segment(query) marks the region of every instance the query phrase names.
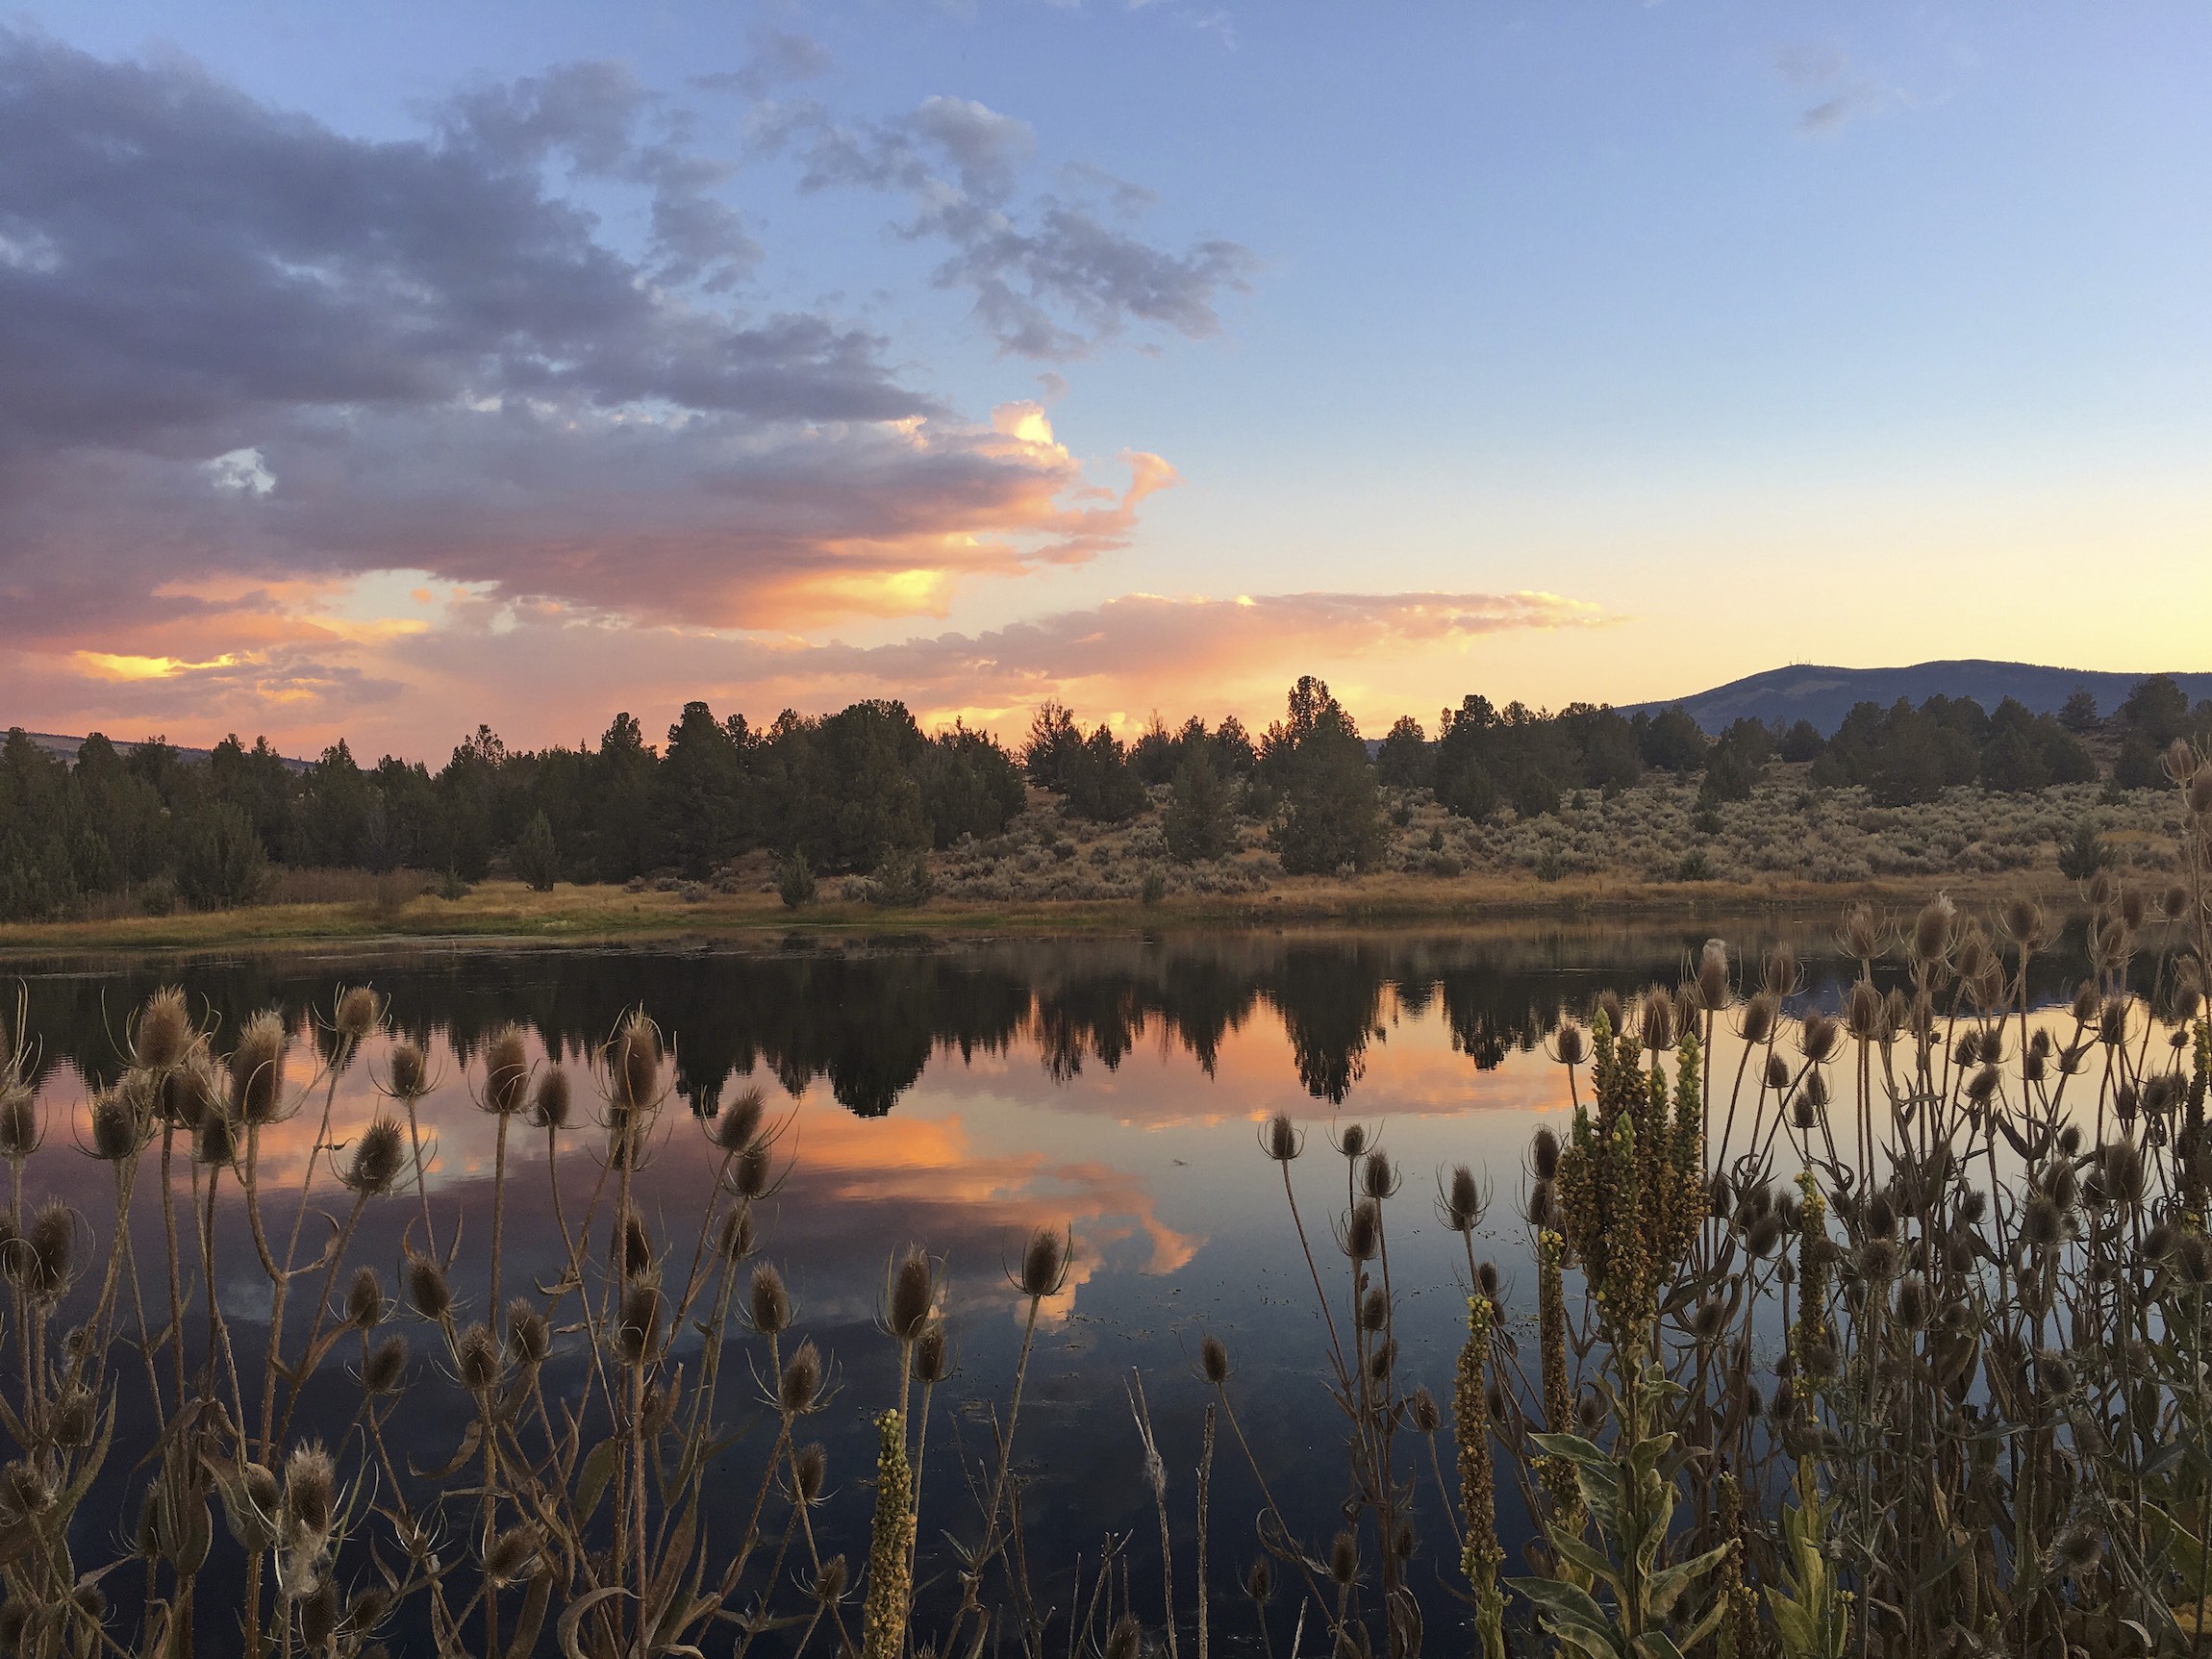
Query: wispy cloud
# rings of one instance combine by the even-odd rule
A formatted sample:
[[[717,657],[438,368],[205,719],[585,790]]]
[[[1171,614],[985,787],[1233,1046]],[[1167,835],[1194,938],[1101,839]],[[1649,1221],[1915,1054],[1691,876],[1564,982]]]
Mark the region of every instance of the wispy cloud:
[[[937,95],[892,121],[846,123],[812,102],[756,108],[750,122],[756,153],[798,157],[803,189],[855,188],[907,195],[913,214],[898,227],[909,239],[940,241],[951,250],[933,275],[939,286],[972,292],[977,320],[1007,353],[1046,361],[1078,360],[1135,328],[1148,326],[1196,340],[1221,334],[1224,296],[1244,291],[1259,264],[1251,250],[1234,241],[1208,238],[1178,252],[1157,245],[1127,228],[1151,200],[1149,190],[1085,165],[1062,170],[1069,193],[1019,197],[1018,181],[1036,152],[1035,135],[1027,123],[971,100]]]

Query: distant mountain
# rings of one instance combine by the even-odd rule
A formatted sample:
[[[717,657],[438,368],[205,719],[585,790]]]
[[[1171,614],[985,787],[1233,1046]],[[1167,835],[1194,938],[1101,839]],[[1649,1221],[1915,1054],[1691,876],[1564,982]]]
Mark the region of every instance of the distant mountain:
[[[25,736],[36,747],[73,765],[85,739],[81,737],[26,731]],[[208,749],[177,746],[176,753],[187,763],[206,762],[212,753]],[[282,757],[285,768],[297,774],[309,770],[310,762],[290,757]],[[134,741],[112,740],[118,754],[129,755],[138,745]],[[5,736],[6,728],[0,728],[0,738]]]
[[[1886,707],[1902,697],[1917,705],[1932,695],[1973,698],[1987,712],[2010,695],[2035,713],[2056,713],[2073,692],[2086,689],[2096,699],[2099,713],[2109,716],[2148,673],[2102,672],[1984,660],[1952,660],[1888,668],[1860,669],[1798,665],[1769,670],[1681,698],[1657,701],[1621,710],[1622,714],[1653,713],[1679,703],[1706,732],[1716,734],[1740,716],[1789,725],[1804,718],[1825,735],[1832,734],[1854,704],[1868,700]],[[2212,697],[2212,672],[2170,674],[2193,702]]]

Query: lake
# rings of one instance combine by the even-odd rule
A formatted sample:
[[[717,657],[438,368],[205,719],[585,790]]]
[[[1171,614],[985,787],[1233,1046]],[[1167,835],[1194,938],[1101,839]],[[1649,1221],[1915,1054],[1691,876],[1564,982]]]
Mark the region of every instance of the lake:
[[[659,1244],[688,1253],[720,1159],[698,1126],[746,1088],[762,1091],[788,1171],[763,1211],[760,1248],[789,1278],[796,1322],[832,1358],[838,1393],[810,1427],[829,1450],[821,1547],[865,1557],[874,1415],[895,1391],[891,1345],[876,1327],[890,1257],[910,1243],[944,1259],[955,1374],[942,1389],[924,1478],[923,1549],[973,1513],[957,1459],[978,1457],[1008,1391],[1022,1329],[1007,1272],[1034,1227],[1069,1228],[1075,1256],[1065,1289],[1043,1308],[1018,1438],[1024,1518],[1044,1579],[1123,1533],[1140,1588],[1157,1571],[1157,1534],[1124,1381],[1141,1372],[1181,1531],[1188,1520],[1207,1392],[1193,1374],[1202,1334],[1226,1344],[1237,1408],[1274,1495],[1316,1549],[1326,1544],[1345,1484],[1341,1420],[1325,1391],[1325,1332],[1276,1166],[1260,1152],[1258,1126],[1287,1112],[1310,1137],[1292,1172],[1325,1273],[1342,1271],[1326,1237],[1347,1189],[1327,1139],[1356,1121],[1391,1150],[1405,1179],[1390,1207],[1397,1335],[1407,1370],[1446,1401],[1466,1319],[1467,1251],[1435,1217],[1436,1182],[1455,1163],[1472,1166],[1492,1197],[1474,1250],[1498,1264],[1510,1315],[1527,1317],[1534,1283],[1519,1204],[1530,1134],[1569,1109],[1567,1075],[1544,1047],[1565,1009],[1582,1018],[1598,989],[1676,983],[1715,927],[1523,925],[1448,935],[1285,935],[942,943],[892,940],[668,948],[396,948],[369,953],[16,961],[46,1135],[26,1189],[63,1194],[98,1233],[113,1209],[105,1169],[75,1154],[87,1088],[113,1081],[126,1018],[157,985],[178,983],[214,1024],[220,1048],[257,1010],[277,1009],[295,1035],[289,1076],[306,1081],[338,986],[368,984],[388,1000],[390,1029],[422,1045],[435,1082],[420,1110],[436,1146],[427,1197],[441,1244],[460,1236],[454,1289],[480,1312],[496,1120],[476,1107],[488,1034],[509,1020],[526,1029],[534,1066],[562,1062],[587,1103],[593,1059],[627,1010],[641,1007],[666,1033],[670,1094],[636,1191]],[[559,1267],[547,1167],[557,1161],[572,1211],[595,1179],[602,1133],[586,1111],[560,1136],[516,1129],[509,1148],[508,1287]],[[1212,1577],[1221,1598],[1256,1553],[1254,1476],[1225,1443],[1215,1466]],[[1769,920],[1725,930],[1740,960],[1788,940],[1808,966],[1805,1000],[1832,1004],[1848,975],[1825,924]],[[238,1204],[218,1202],[219,1295],[235,1326],[266,1320],[266,1293]],[[370,1120],[394,1038],[375,1036],[328,1087],[333,1141],[346,1142]],[[393,1275],[406,1230],[421,1216],[412,1189],[367,1206],[349,1255]],[[323,1093],[263,1136],[264,1184],[296,1183],[312,1153]],[[1454,1552],[1429,1469],[1416,1468],[1422,1571],[1450,1574]],[[403,1425],[421,1463],[444,1461],[463,1425],[429,1413]],[[2037,995],[2062,997],[2081,965],[2063,952],[2047,959]],[[338,1413],[346,1381],[335,1369],[309,1406]],[[159,1248],[149,1202],[134,1210],[141,1253]],[[727,1416],[760,1416],[749,1376]],[[741,1526],[735,1481],[712,1521]],[[343,1208],[327,1172],[320,1201]]]

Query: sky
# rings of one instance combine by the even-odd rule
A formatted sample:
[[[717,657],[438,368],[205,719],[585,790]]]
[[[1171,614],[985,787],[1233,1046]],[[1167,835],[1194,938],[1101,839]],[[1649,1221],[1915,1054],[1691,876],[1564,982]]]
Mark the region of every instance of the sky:
[[[591,742],[620,709],[657,729],[692,697],[759,722],[877,695],[1017,737],[1047,698],[1133,735],[1155,713],[1267,722],[1298,674],[1320,673],[1370,733],[1478,693],[1540,707],[1669,698],[1791,661],[1873,666],[1968,655],[2133,672],[2212,668],[2212,10],[2190,4],[1339,4],[1187,0],[644,0],[643,4],[103,0],[0,12],[0,724],[205,743],[234,730],[307,755],[333,741],[436,762],[482,721],[517,746]]]

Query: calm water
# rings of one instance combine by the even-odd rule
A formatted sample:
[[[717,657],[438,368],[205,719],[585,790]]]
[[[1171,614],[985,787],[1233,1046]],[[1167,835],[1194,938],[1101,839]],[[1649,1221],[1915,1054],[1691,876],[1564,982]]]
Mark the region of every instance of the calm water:
[[[293,1075],[312,1071],[313,1010],[329,1011],[335,985],[368,982],[389,997],[391,1024],[425,1044],[440,1084],[425,1104],[439,1150],[431,1183],[441,1234],[457,1218],[481,1240],[494,1129],[470,1100],[485,1034],[513,1019],[578,1075],[625,1010],[642,1004],[674,1048],[665,1142],[640,1185],[664,1238],[694,1231],[713,1171],[693,1118],[748,1085],[790,1119],[791,1175],[770,1207],[762,1251],[787,1270],[805,1330],[836,1357],[843,1389],[815,1427],[831,1450],[831,1542],[864,1556],[871,1415],[890,1394],[890,1345],[871,1328],[887,1257],[911,1241],[950,1259],[950,1322],[962,1368],[931,1443],[923,1539],[965,1519],[954,1454],[988,1443],[980,1411],[1006,1395],[1019,1327],[1003,1270],[1034,1225],[1072,1226],[1077,1267],[1043,1327],[1021,1427],[1029,1524],[1048,1554],[1094,1553],[1106,1529],[1155,1537],[1122,1379],[1142,1370],[1181,1515],[1188,1514],[1205,1394],[1190,1374],[1203,1331],[1228,1344],[1240,1406],[1286,1508],[1322,1544],[1345,1482],[1338,1424],[1323,1389],[1320,1323],[1275,1169],[1256,1149],[1255,1125],[1284,1110],[1314,1131],[1310,1154],[1294,1168],[1313,1228],[1344,1204],[1344,1172],[1323,1135],[1350,1119],[1374,1128],[1408,1174],[1393,1213],[1392,1265],[1410,1372],[1445,1398],[1464,1324],[1465,1255],[1433,1216],[1435,1172],[1464,1160],[1485,1173],[1496,1198],[1485,1231],[1518,1311],[1534,1290],[1517,1213],[1525,1146],[1539,1120],[1567,1109],[1565,1075],[1541,1048],[1563,1005],[1580,1013],[1599,987],[1673,983],[1712,927],[1681,929],[1538,929],[1449,937],[1278,937],[752,949],[417,950],[372,955],[19,962],[50,1129],[31,1185],[66,1194],[90,1219],[110,1215],[104,1169],[69,1151],[69,1121],[89,1083],[112,1078],[123,1018],[157,984],[180,982],[229,1032],[262,1007],[282,1008],[300,1033]],[[529,1132],[512,1149],[510,1247],[549,1276],[554,1260],[543,1136]],[[1215,1496],[1218,1590],[1252,1556],[1256,1487],[1224,1446]],[[1751,957],[1785,936],[1809,959],[1812,998],[1832,999],[1842,972],[1824,927],[1768,924],[1733,930],[1730,943]],[[336,1138],[369,1120],[390,1039],[374,1043],[336,1084]],[[262,1317],[267,1292],[235,1215],[228,1309],[243,1324]],[[354,1255],[390,1269],[414,1202],[372,1205]],[[296,1176],[315,1128],[314,1109],[264,1139],[264,1161]],[[594,1171],[589,1125],[565,1138],[559,1154],[565,1189],[585,1192]],[[1443,1571],[1451,1549],[1423,1464],[1424,1551]],[[428,1459],[459,1427],[415,1420]],[[464,1250],[459,1290],[481,1309],[484,1292]],[[2055,959],[2045,994],[2063,994],[2069,965]]]

